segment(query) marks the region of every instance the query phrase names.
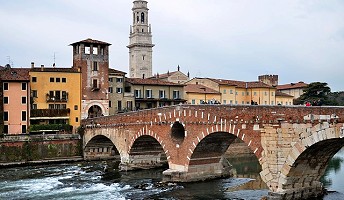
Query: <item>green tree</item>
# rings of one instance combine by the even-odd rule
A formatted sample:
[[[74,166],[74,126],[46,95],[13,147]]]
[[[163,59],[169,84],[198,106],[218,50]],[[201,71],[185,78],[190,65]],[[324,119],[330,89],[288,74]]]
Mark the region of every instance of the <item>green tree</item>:
[[[331,92],[331,90],[327,83],[316,82],[312,82],[314,83],[310,83],[304,90],[304,93],[297,99],[296,99],[294,103],[297,104],[306,104],[304,103],[309,102],[311,103],[316,102],[321,105],[331,105],[331,100],[330,102],[328,96]]]

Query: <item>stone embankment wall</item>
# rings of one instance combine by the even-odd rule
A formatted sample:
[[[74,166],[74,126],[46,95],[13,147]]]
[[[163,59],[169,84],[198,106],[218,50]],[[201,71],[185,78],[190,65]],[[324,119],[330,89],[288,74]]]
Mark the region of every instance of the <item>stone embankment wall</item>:
[[[13,164],[42,163],[47,162],[50,160],[65,160],[72,159],[81,158],[82,154],[82,142],[79,135],[73,134],[62,134],[60,135],[25,135],[5,136],[0,139],[0,165],[4,166]]]

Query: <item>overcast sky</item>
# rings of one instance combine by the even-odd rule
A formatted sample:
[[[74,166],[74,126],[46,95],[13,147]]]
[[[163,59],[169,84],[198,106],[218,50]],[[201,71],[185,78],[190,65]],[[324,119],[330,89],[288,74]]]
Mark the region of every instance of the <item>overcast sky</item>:
[[[248,81],[255,81],[259,75],[268,74],[278,74],[280,84],[302,81],[309,83],[317,81],[327,82],[333,91],[344,91],[344,0],[338,0],[175,0],[171,1],[157,0],[148,0],[149,12],[149,22],[152,26],[153,42],[156,46],[153,49],[153,73],[163,73],[176,70],[179,64],[184,73],[190,71],[191,77],[206,77],[230,79]],[[67,45],[88,38],[95,39],[111,43],[110,52],[110,67],[123,71],[128,72],[128,57],[129,27],[132,22],[132,0],[0,0],[0,65],[8,64],[9,56],[14,67],[29,67],[32,60],[38,67],[42,64],[50,66],[55,62],[58,67],[70,67],[72,63],[72,47]]]

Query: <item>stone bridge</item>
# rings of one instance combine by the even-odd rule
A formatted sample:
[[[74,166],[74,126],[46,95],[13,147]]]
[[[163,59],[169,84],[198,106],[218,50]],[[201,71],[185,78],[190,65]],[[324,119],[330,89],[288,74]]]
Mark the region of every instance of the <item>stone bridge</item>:
[[[91,119],[83,121],[84,131],[84,155],[86,159],[102,157],[117,156],[121,159],[121,167],[128,170],[138,168],[145,169],[155,167],[167,161],[169,169],[163,172],[165,181],[195,181],[228,175],[228,165],[223,160],[224,153],[236,138],[242,140],[252,151],[258,159],[262,169],[260,176],[270,189],[269,199],[303,199],[316,196],[321,196],[323,192],[320,178],[324,173],[329,161],[344,145],[344,107],[313,107],[291,106],[248,106],[212,105],[180,105],[160,108],[127,113],[111,116]]]

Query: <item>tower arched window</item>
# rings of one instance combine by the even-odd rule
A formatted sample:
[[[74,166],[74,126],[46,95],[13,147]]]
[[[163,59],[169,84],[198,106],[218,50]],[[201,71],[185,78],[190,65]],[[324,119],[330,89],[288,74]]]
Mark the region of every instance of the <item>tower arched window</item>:
[[[144,23],[144,19],[145,21],[144,17],[144,13],[142,11],[141,16],[141,23]]]
[[[137,16],[137,24],[139,21],[139,16]]]

